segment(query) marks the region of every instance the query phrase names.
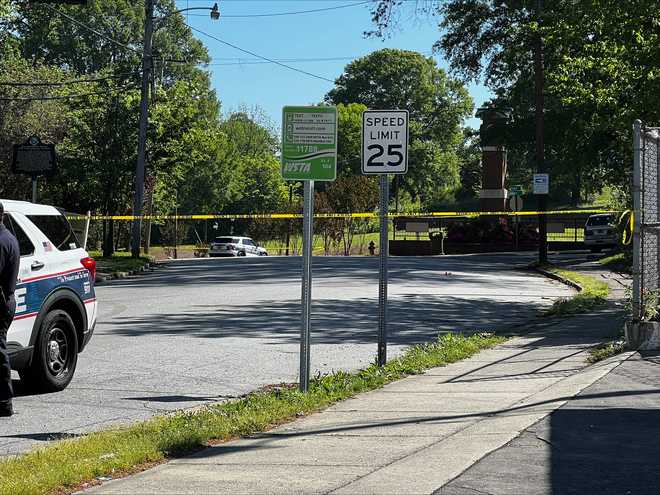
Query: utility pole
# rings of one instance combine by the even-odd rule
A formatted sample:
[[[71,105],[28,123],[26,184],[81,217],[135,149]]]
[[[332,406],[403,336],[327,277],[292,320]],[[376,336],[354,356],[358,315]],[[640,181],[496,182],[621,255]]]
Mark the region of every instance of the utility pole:
[[[535,58],[535,97],[536,151],[537,173],[546,173],[544,157],[544,51],[542,35],[539,31],[536,38],[534,60]],[[547,262],[548,251],[547,248],[547,217],[545,213],[547,210],[547,194],[537,194],[539,216],[538,214],[539,232],[539,263],[543,263]],[[539,29],[540,29],[543,9],[543,0],[537,0],[536,11],[536,15]]]
[[[145,30],[143,48],[141,97],[139,127],[138,148],[138,153],[136,169],[134,203],[133,212],[134,218],[132,226],[131,251],[132,257],[136,258],[140,256],[141,236],[141,219],[143,206],[147,132],[148,120],[148,107],[149,89],[152,61],[152,47],[154,12],[154,0],[145,0]]]

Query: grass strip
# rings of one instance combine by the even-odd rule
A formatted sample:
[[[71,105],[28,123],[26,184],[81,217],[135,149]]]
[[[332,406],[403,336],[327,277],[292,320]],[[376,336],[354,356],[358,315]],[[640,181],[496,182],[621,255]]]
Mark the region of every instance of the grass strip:
[[[130,253],[117,253],[113,256],[107,257],[103,257],[100,252],[91,251],[90,254],[97,262],[97,271],[104,273],[127,272],[140,269],[148,263],[152,261],[151,257],[144,256],[137,258],[132,258]]]
[[[607,342],[590,349],[588,353],[587,362],[593,364],[618,354],[626,350],[626,344],[625,340],[620,339],[613,341]]]
[[[604,303],[610,292],[609,286],[605,283],[593,277],[562,269],[552,265],[546,264],[539,267],[543,270],[568,280],[580,286],[582,290],[570,298],[560,298],[547,310],[542,314],[545,316],[559,316],[585,313]]]
[[[87,434],[79,438],[57,441],[47,446],[16,457],[0,460],[0,495],[28,495],[51,493],[67,493],[84,483],[102,476],[114,477],[165,459],[198,450],[212,441],[224,441],[266,430],[299,416],[314,412],[359,393],[375,389],[395,380],[467,358],[482,350],[503,342],[507,338],[486,333],[473,335],[443,334],[434,342],[411,347],[400,357],[393,359],[381,368],[374,364],[355,373],[340,371],[315,377],[311,382],[309,392],[303,395],[294,387],[282,387],[252,393],[241,399],[192,411],[182,411],[166,416],[160,416],[131,426]]]
[[[626,253],[619,253],[614,255],[602,258],[598,260],[600,264],[612,271],[621,273],[632,274],[632,259],[630,254]]]

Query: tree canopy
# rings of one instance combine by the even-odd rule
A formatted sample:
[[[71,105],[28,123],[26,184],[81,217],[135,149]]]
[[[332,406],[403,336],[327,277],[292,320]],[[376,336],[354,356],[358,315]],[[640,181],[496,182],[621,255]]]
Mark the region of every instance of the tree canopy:
[[[452,193],[457,186],[459,165],[456,153],[461,140],[463,120],[471,114],[474,105],[463,83],[449,77],[432,59],[416,52],[392,49],[382,49],[349,63],[342,74],[335,82],[335,87],[325,96],[328,103],[348,105],[343,111],[345,120],[356,123],[347,119],[351,104],[357,103],[371,109],[408,109],[410,117],[409,173],[404,177],[403,186],[413,197],[428,202]],[[339,141],[349,145],[348,138],[342,137]]]
[[[545,83],[546,155],[554,186],[552,190],[556,202],[570,201],[576,204],[587,195],[607,185],[627,189],[631,166],[631,127],[634,119],[639,118],[652,124],[660,122],[660,109],[656,103],[660,82],[660,17],[655,0],[600,0],[589,2],[570,0],[546,1],[543,11],[537,13],[535,0],[435,0],[424,3],[423,15],[437,16],[440,30],[439,38],[434,47],[446,56],[454,73],[466,81],[483,80],[497,95],[495,104],[513,107],[514,114],[509,155],[512,159],[512,173],[525,174],[516,167],[533,170],[533,115],[534,109],[533,48],[538,35],[543,39],[546,79]],[[392,14],[405,7],[399,0],[380,0],[373,10],[376,36],[385,36],[398,17]]]

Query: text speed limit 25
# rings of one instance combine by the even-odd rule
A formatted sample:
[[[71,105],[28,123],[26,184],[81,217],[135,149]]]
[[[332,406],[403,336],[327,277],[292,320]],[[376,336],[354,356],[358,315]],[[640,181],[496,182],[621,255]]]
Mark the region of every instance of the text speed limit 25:
[[[406,174],[408,167],[408,110],[368,110],[363,112],[362,119],[362,174]]]

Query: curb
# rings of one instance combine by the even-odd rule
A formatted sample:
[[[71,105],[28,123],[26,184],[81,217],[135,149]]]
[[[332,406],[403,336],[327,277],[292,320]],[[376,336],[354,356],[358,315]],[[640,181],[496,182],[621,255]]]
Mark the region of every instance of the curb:
[[[548,271],[536,266],[532,266],[531,269],[544,276],[548,278],[553,279],[571,287],[575,288],[578,292],[582,292],[583,287],[569,279],[563,277],[559,275]]]
[[[141,267],[134,270],[128,271],[120,271],[114,272],[107,274],[98,274],[95,281],[95,285],[101,285],[108,281],[120,279],[124,279],[134,275],[148,271],[148,270],[157,266],[157,262],[149,262]]]

